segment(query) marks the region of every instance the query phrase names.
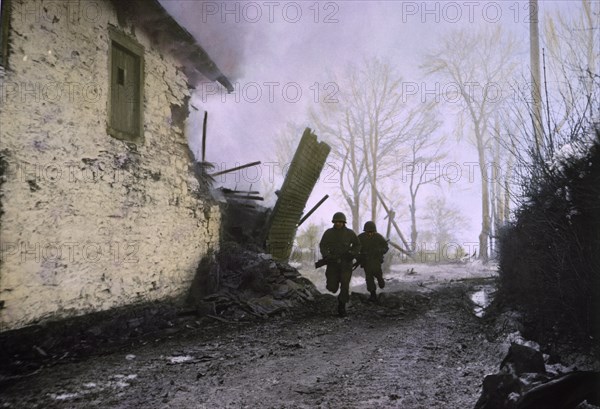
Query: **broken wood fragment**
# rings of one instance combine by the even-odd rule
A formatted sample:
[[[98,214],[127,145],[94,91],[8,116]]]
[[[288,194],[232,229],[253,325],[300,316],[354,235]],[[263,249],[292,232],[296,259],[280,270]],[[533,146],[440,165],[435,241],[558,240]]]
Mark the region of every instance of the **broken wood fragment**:
[[[230,169],[226,169],[212,174],[208,176],[213,177],[228,173],[239,170],[249,167],[259,165],[261,164],[261,161],[256,161],[251,163],[250,163],[236,167]]]
[[[258,194],[261,192],[257,191],[248,191],[234,190],[226,188],[220,188],[221,191],[225,194],[249,194],[249,195],[254,194]]]
[[[232,195],[231,197],[234,199],[241,199],[252,200],[263,201],[264,199],[264,198],[260,196],[240,195]]]
[[[232,324],[240,324],[240,322],[239,322],[228,320],[218,316],[210,314],[207,314],[206,316],[225,323]]]
[[[315,206],[313,206],[307,214],[301,218],[297,225],[297,227],[298,227],[319,207],[322,203],[328,199],[329,195],[326,194]]]
[[[205,162],[206,142],[207,119],[208,113],[209,112],[205,111],[204,116],[203,125],[202,144],[202,162]]]
[[[398,250],[404,254],[408,256],[411,256],[412,254],[403,248],[399,245],[391,241],[389,241],[389,243],[390,245]]]

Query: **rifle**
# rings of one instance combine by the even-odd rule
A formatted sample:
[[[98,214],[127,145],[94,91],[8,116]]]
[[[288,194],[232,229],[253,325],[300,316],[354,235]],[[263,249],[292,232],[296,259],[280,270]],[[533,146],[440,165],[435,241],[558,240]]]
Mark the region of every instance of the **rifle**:
[[[315,262],[315,268],[319,268],[327,264],[328,263],[327,258],[323,258]]]
[[[315,262],[315,268],[319,268],[332,262],[339,263],[341,262],[341,257],[330,256],[329,257],[325,257]],[[352,270],[354,270],[360,265],[359,261],[357,261],[352,265]]]
[[[316,262],[315,263],[315,268],[318,268],[328,264],[332,262],[336,262],[337,263],[341,262],[341,258],[337,257],[328,256],[321,259]]]

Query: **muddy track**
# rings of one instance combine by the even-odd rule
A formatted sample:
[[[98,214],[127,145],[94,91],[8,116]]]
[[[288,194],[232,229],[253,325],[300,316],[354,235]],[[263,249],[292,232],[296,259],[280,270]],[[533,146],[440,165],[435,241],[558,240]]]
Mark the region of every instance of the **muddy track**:
[[[148,338],[146,345],[139,345],[78,361],[50,366],[5,388],[0,399],[0,407],[21,408],[289,408],[472,408],[479,395],[481,382],[485,374],[495,372],[504,352],[501,345],[485,340],[483,322],[474,316],[464,294],[471,286],[462,282],[422,292],[386,292],[378,305],[367,302],[364,294],[353,294],[348,318],[341,319],[333,315],[335,298],[325,294],[304,310],[263,322],[243,325],[218,323],[206,331],[196,330],[156,342]]]

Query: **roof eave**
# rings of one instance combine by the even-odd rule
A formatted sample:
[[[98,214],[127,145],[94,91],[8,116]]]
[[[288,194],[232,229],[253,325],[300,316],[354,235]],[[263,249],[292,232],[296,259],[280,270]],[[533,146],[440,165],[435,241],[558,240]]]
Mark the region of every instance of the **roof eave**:
[[[230,81],[220,70],[208,54],[197,42],[194,37],[173,18],[162,6],[157,0],[112,0],[120,18],[124,15],[129,19],[136,22],[151,38],[160,48],[171,53],[183,64],[185,73],[189,80],[196,85],[197,78],[192,73],[198,71],[209,80],[218,82],[229,92],[233,92],[234,88]]]

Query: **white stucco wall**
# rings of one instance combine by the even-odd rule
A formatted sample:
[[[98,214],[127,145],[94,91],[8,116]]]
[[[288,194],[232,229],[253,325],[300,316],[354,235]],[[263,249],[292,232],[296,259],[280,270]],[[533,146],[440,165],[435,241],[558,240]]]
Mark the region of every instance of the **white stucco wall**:
[[[185,131],[171,124],[171,104],[182,105],[189,94],[185,79],[171,57],[155,50],[141,29],[128,26],[123,29],[145,47],[144,144],[133,148],[107,134],[108,63],[109,45],[108,24],[118,26],[116,14],[109,1],[12,1],[10,68],[0,78],[0,153],[9,166],[2,185],[0,231],[0,331],[22,327],[43,320],[61,318],[133,303],[181,296],[187,291],[199,261],[208,250],[219,246],[220,214],[218,207],[199,200],[190,193],[198,183],[190,172]]]

